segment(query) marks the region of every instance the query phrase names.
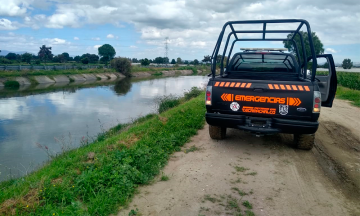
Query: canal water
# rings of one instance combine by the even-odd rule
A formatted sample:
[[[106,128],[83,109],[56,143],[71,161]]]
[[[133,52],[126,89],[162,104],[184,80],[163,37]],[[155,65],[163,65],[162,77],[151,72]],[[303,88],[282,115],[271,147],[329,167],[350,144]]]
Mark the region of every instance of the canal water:
[[[123,79],[110,84],[105,84],[88,87],[69,87],[58,89],[38,89],[13,92],[0,91],[0,181],[9,179],[10,175],[14,177],[20,177],[32,171],[49,159],[45,148],[52,154],[60,153],[62,147],[76,148],[83,142],[95,137],[101,132],[120,123],[127,123],[134,119],[147,114],[156,112],[155,98],[166,95],[181,95],[187,90],[194,86],[203,86],[209,78],[202,76],[181,76],[139,81],[140,80]]]

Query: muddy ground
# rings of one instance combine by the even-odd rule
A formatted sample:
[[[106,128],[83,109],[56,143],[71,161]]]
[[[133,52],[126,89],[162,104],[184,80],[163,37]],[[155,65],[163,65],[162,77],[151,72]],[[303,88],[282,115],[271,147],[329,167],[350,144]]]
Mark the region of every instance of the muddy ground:
[[[284,134],[257,138],[250,134],[238,130],[228,129],[226,139],[221,141],[211,140],[208,134],[208,128],[207,124],[184,148],[182,152],[175,153],[163,171],[163,176],[168,176],[169,180],[161,182],[161,176],[151,185],[141,187],[128,208],[120,211],[118,215],[129,215],[130,210],[143,215],[288,215],[360,215],[360,109],[340,100],[336,100],[332,109],[322,108],[320,120],[320,127],[316,135],[316,146],[310,151],[297,150],[291,147],[293,136]]]

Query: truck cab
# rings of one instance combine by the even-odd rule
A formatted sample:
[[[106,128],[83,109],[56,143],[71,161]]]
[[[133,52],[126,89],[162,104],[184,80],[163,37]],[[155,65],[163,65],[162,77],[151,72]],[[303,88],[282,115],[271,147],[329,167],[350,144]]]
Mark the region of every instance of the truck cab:
[[[205,102],[206,106],[206,120],[209,125],[209,134],[212,139],[225,139],[227,128],[234,128],[251,132],[259,136],[268,134],[281,133],[294,134],[294,141],[296,146],[301,149],[311,149],[314,144],[315,134],[318,128],[318,119],[322,107],[331,107],[335,96],[337,84],[335,65],[331,54],[316,55],[311,36],[310,24],[304,20],[258,20],[254,21],[232,21],[225,24],[220,34],[212,56],[212,73],[207,86]],[[293,42],[296,49],[295,54],[286,52],[288,49],[278,48],[241,48],[239,52],[232,54],[235,42],[254,41],[276,41],[287,40]],[[295,30],[266,30],[266,25],[268,24],[299,23]],[[239,24],[256,24],[264,25],[262,30],[235,30],[234,25]],[[329,63],[329,72],[316,75],[317,62],[319,58]],[[310,56],[307,57],[303,34],[300,30],[303,25],[307,29],[309,42]],[[285,38],[267,38],[267,34],[275,34],[284,33],[290,34]],[[241,33],[246,34],[261,34],[261,38],[257,39],[240,37]],[[222,40],[227,27],[230,31],[226,43],[222,45]],[[299,35],[302,50],[297,49],[299,41],[295,41],[295,35]],[[220,65],[218,54],[221,47],[225,47],[221,56]],[[227,51],[231,36],[234,38],[231,48]],[[216,67],[220,68],[220,74],[216,74]]]

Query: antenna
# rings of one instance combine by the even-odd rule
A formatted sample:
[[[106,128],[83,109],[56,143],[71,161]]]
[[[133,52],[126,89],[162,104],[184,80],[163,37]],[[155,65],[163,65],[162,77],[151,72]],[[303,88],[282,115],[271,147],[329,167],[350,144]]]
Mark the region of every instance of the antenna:
[[[165,40],[165,61],[167,57],[168,60],[168,37],[166,37]],[[168,62],[167,60],[166,63],[166,67],[168,63]]]

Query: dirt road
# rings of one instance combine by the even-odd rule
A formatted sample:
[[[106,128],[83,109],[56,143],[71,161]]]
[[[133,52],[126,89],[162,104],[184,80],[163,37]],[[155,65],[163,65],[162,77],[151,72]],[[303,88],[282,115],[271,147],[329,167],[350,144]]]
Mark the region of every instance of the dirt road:
[[[182,152],[176,152],[162,172],[169,177],[169,181],[160,181],[160,177],[152,185],[140,187],[140,193],[136,195],[128,209],[122,211],[117,215],[128,215],[131,208],[144,215],[241,215],[283,215],[360,215],[360,109],[352,106],[343,101],[336,100],[333,109],[323,108],[320,121],[321,125],[316,135],[316,147],[311,151],[298,150],[291,147],[292,136],[284,134],[257,138],[250,134],[238,130],[228,129],[227,138],[221,141],[216,141],[209,138],[207,125],[184,147]]]

